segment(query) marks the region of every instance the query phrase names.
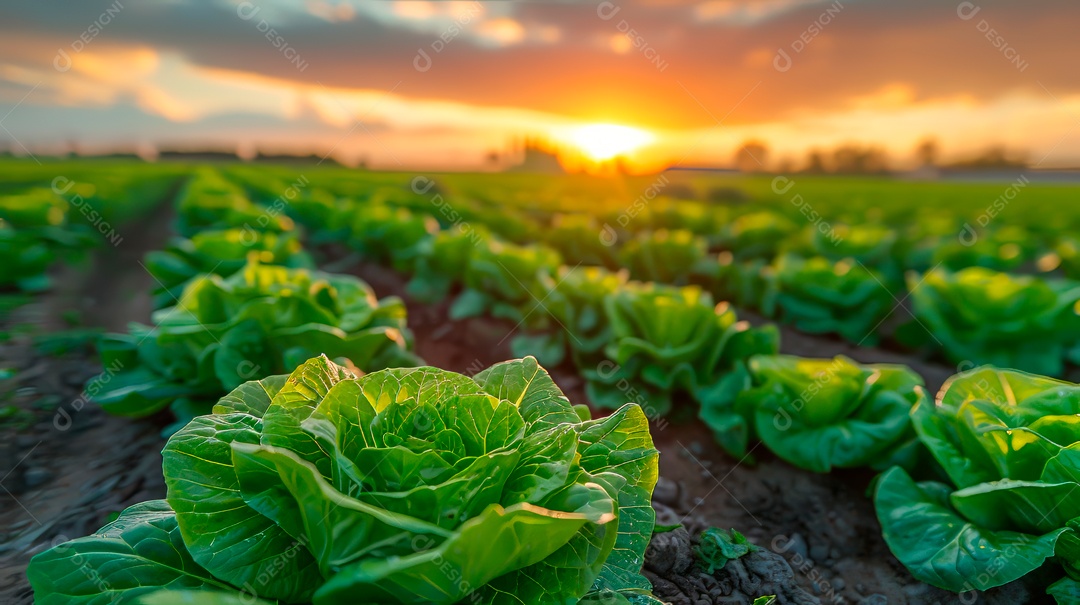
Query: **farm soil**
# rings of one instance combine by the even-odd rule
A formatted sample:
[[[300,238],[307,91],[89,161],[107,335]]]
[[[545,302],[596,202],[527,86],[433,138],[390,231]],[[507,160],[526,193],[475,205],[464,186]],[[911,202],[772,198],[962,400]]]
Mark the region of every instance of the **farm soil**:
[[[169,234],[173,216],[164,203],[140,222],[128,224],[122,231],[123,239],[118,246],[101,249],[82,265],[66,266],[53,273],[54,290],[0,319],[0,330],[10,330],[13,338],[0,345],[0,368],[12,369],[16,376],[0,384],[0,404],[19,410],[17,421],[0,424],[0,604],[32,603],[32,595],[24,572],[30,556],[60,542],[92,533],[109,521],[110,515],[140,501],[164,497],[165,488],[161,472],[162,418],[139,421],[109,416],[93,404],[85,404],[84,385],[102,371],[94,352],[83,345],[58,356],[43,355],[33,347],[32,336],[67,329],[64,314],[76,309],[83,325],[121,332],[130,321],[150,323],[152,276],[140,265],[144,252],[161,248]]]
[[[1041,602],[1042,589],[1015,583],[966,600],[915,581],[887,550],[866,492],[873,474],[847,471],[820,476],[796,469],[760,450],[752,452],[756,460],[735,460],[714,446],[707,429],[692,419],[692,412],[684,405],[671,421],[654,421],[653,432],[660,457],[661,477],[654,498],[659,524],[682,524],[682,528],[655,538],[646,555],[645,570],[658,596],[676,605],[750,604],[756,596],[775,594],[780,604],[859,603],[878,605]],[[92,533],[115,513],[139,501],[164,497],[159,432],[169,419],[161,417],[140,421],[109,417],[91,404],[75,411],[84,383],[101,370],[91,351],[75,351],[58,358],[36,354],[26,338],[17,337],[0,347],[0,367],[16,368],[18,384],[12,398],[16,406],[33,413],[33,421],[19,430],[9,427],[2,434],[0,494],[0,604],[33,602],[24,571],[31,556],[57,542]],[[92,324],[118,330],[131,320],[148,321],[152,278],[136,263],[146,250],[161,248],[171,216],[161,212],[128,247],[102,254],[90,273],[65,273],[58,292],[18,310],[1,330],[29,320],[45,330],[56,329],[60,310],[78,308]],[[484,318],[455,321],[448,319],[449,300],[426,306],[404,296],[405,279],[393,271],[370,263],[343,263],[337,268],[366,279],[380,296],[397,295],[405,299],[418,354],[433,365],[469,374],[511,357],[509,343],[516,329],[512,323]],[[808,336],[784,329],[784,352],[812,356],[846,354],[859,361],[907,363],[922,374],[933,392],[952,371],[885,351],[852,347],[832,339]],[[735,528],[760,548],[710,575],[695,565],[692,552],[698,535],[708,527]],[[573,402],[587,401],[584,384],[572,367],[551,368],[553,377]]]

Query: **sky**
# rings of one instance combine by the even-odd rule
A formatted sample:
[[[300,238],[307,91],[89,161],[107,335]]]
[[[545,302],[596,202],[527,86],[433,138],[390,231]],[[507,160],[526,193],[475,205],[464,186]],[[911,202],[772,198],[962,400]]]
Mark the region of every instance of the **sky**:
[[[764,167],[802,162],[809,150],[849,144],[882,148],[899,167],[913,161],[915,147],[928,136],[937,139],[944,161],[970,158],[993,146],[1005,146],[1042,169],[1080,165],[1080,40],[1073,30],[1080,21],[1080,3],[1066,0],[954,2],[950,0],[782,0],[470,2],[315,0],[9,0],[0,4],[0,148],[23,154],[204,147],[318,154],[382,169],[466,169],[485,166],[491,152],[505,152],[531,137],[562,148],[567,162],[621,152],[639,171],[664,167],[729,165],[742,142],[759,139],[769,148]]]

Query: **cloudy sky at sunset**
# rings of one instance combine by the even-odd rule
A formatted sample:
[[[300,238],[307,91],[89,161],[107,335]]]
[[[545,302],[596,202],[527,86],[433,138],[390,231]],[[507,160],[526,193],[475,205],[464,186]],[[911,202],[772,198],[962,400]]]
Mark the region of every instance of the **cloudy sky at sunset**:
[[[946,158],[963,158],[995,144],[1017,149],[1040,167],[1080,166],[1080,40],[1074,31],[1080,20],[1080,4],[1073,0],[955,2],[936,0],[784,0],[473,2],[322,0],[16,0],[0,5],[0,151],[47,153],[75,144],[83,150],[213,145],[231,148],[312,152],[389,169],[480,166],[489,151],[506,148],[513,138],[528,135],[570,145],[581,127],[601,123],[631,126],[648,134],[631,158],[640,166],[726,164],[739,143],[752,137],[769,143],[772,161],[802,158],[808,148],[854,143],[884,147],[900,165],[923,137],[936,136]]]

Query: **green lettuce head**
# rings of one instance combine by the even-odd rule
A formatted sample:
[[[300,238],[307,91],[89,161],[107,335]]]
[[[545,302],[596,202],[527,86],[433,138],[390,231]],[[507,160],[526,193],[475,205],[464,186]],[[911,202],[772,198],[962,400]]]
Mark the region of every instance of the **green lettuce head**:
[[[910,413],[919,437],[945,471],[952,485],[934,481],[916,482],[901,469],[893,468],[877,481],[875,501],[884,536],[894,554],[919,580],[954,591],[985,590],[1019,578],[1053,560],[1073,579],[1059,581],[1051,591],[1060,603],[1077,603],[1066,598],[1080,578],[1080,408],[1080,386],[1023,372],[983,367],[951,378],[934,402],[920,402]]]
[[[835,333],[854,343],[873,345],[878,341],[877,329],[890,313],[896,302],[891,292],[886,288],[884,278],[874,271],[849,259],[834,262],[824,257],[804,258],[789,254],[780,257],[766,280],[767,285],[760,307],[766,316],[775,317],[794,325],[801,331],[814,334]]]
[[[257,598],[284,603],[349,604],[555,603],[572,605],[588,594],[650,589],[640,570],[654,520],[650,499],[657,477],[657,457],[643,412],[631,403],[604,419],[591,420],[569,402],[533,358],[496,364],[473,378],[429,367],[385,370],[358,378],[322,356],[307,362],[291,374],[245,383],[220,401],[211,415],[198,417],[171,438],[162,453],[167,499],[133,506],[95,535],[63,544],[35,557],[28,572],[39,603],[85,604],[103,602],[252,602]]]
[[[154,327],[131,324],[130,334],[107,335],[100,348],[105,368],[120,368],[115,377],[107,371],[102,378],[107,387],[93,397],[109,413],[134,417],[150,415],[168,406],[183,420],[208,411],[215,400],[255,376],[290,371],[314,355],[321,354],[349,362],[364,371],[421,364],[411,352],[411,333],[407,330],[405,304],[394,296],[378,300],[369,285],[356,277],[266,265],[252,261],[227,279],[217,275],[202,275],[189,282],[175,306],[153,312]],[[195,414],[185,413],[187,407],[197,410]]]
[[[1080,288],[1072,281],[1043,279],[1033,276],[1013,276],[977,266],[953,273],[940,269],[931,271],[920,277],[912,272],[908,277],[914,316],[924,325],[909,326],[897,337],[914,345],[930,339],[928,332],[943,349],[946,356],[955,363],[972,362],[1012,368],[1046,375],[1061,376],[1065,357],[1080,339]]]
[[[601,407],[617,407],[628,392],[638,395],[662,416],[671,410],[676,392],[686,392],[699,402],[711,400],[728,385],[729,379],[751,355],[777,352],[779,336],[775,326],[751,327],[747,322],[738,320],[735,312],[726,301],[715,305],[710,294],[695,286],[679,288],[648,283],[631,282],[605,298],[605,312],[613,337],[603,350],[606,357],[592,369],[583,370],[587,392],[592,402]]]
[[[811,359],[782,355],[758,355],[751,358],[745,369],[732,375],[725,388],[716,390],[717,397],[704,400],[700,415],[726,450],[737,456],[747,456],[749,442],[756,437],[778,456],[799,467],[818,472],[827,472],[833,469],[869,466],[884,468],[897,462],[909,467],[917,462],[919,451],[909,416],[912,406],[926,399],[921,378],[906,367],[887,364],[862,365],[842,356],[831,359]]]

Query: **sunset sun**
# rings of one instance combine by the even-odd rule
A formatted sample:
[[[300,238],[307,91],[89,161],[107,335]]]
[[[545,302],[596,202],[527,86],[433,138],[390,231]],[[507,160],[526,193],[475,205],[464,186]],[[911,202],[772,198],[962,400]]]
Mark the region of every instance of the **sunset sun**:
[[[653,135],[640,129],[626,126],[611,124],[593,124],[580,127],[572,131],[570,141],[587,155],[591,160],[604,161],[628,153],[654,140]]]

